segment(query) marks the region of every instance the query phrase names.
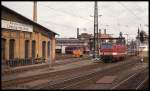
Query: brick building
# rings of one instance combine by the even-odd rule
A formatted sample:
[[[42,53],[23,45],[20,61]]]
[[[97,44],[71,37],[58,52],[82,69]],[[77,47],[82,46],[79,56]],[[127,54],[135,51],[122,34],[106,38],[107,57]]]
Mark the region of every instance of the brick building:
[[[16,59],[37,59],[41,58],[44,59],[45,62],[49,62],[48,59],[51,62],[54,62],[55,58],[55,35],[58,34],[45,27],[31,20],[16,12],[4,6],[1,6],[2,9],[1,14],[1,24],[2,22],[1,29],[1,52],[2,58],[1,56],[2,62],[2,63],[6,63],[6,61]]]

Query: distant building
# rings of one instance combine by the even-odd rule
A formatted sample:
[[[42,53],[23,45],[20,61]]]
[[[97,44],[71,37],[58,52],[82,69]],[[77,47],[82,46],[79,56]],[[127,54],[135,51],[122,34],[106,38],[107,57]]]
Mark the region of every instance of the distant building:
[[[84,33],[79,34],[79,28],[77,28],[77,38],[56,38],[56,52],[59,53],[66,53],[65,49],[67,48],[65,47],[72,47],[70,46],[75,47],[83,47],[85,52],[83,53],[89,53],[90,51],[91,49],[92,51],[93,45],[93,35],[92,34]],[[100,31],[99,36],[99,38],[108,38],[113,37],[109,34],[106,34],[106,30],[105,29],[103,35]]]
[[[1,29],[1,39],[2,43],[1,46],[2,62],[5,63],[6,61],[18,59],[35,59],[40,58],[45,59],[45,62],[48,62],[48,60],[53,61],[55,60],[55,37],[56,33],[49,29],[31,20],[16,12],[4,6],[1,6],[2,10],[1,13],[1,24],[2,22]]]
[[[111,35],[106,33],[106,29],[104,29],[104,33],[102,34],[100,30],[99,34],[99,38],[112,38],[112,36]]]
[[[106,31],[106,29],[104,29],[104,33],[102,34],[100,29],[98,35],[99,39],[102,38],[112,38],[111,34],[107,34]],[[94,43],[94,38],[93,35],[90,39],[90,44],[89,42],[90,46],[90,50],[94,50],[94,45],[93,47]],[[99,42],[103,42],[103,40],[99,40]],[[97,39],[96,38],[96,40],[97,40]]]
[[[84,33],[80,33],[82,34],[78,35],[78,39],[83,40],[89,40],[92,36],[92,34]]]
[[[56,52],[59,53],[65,54],[66,52],[66,47],[82,47],[86,48],[88,46],[87,42],[83,41],[85,40],[80,40],[76,38],[56,38]]]
[[[88,52],[86,53],[89,53],[91,45],[90,43],[90,39],[94,36],[91,34],[85,33],[81,33],[78,38],[80,40],[84,40],[87,44],[86,49]]]

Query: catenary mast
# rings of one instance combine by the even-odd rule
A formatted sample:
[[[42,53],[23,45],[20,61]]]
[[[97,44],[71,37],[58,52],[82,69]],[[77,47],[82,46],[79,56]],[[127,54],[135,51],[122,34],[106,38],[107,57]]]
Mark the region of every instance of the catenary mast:
[[[93,57],[96,58],[98,57],[98,53],[99,49],[98,44],[98,6],[97,1],[95,1],[94,10],[94,49],[93,53],[94,53]]]

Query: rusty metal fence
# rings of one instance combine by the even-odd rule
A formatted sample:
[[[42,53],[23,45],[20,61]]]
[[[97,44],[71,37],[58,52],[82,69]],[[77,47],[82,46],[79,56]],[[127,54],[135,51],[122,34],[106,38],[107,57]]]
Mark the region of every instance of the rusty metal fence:
[[[20,66],[31,65],[43,63],[45,63],[45,59],[43,58],[36,58],[38,59],[30,58],[26,58],[24,59],[12,59],[6,60],[6,65],[10,67],[15,67]]]

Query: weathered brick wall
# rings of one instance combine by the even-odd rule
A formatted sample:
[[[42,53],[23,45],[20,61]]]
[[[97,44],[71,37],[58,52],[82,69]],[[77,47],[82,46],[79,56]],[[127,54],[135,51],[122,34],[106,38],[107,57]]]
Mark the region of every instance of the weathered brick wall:
[[[48,38],[48,33],[41,29],[41,28],[34,25],[33,28],[34,29],[32,33],[25,32],[17,30],[18,31],[12,30],[2,29],[2,34],[1,38],[7,39],[6,40],[6,49],[5,53],[6,55],[6,59],[9,59],[9,40],[11,39],[15,39],[15,51],[14,55],[15,54],[14,58],[24,58],[25,56],[25,40],[29,40],[29,57],[33,56],[32,55],[32,48],[31,50],[32,44],[32,40],[35,40],[36,42],[36,51],[35,55],[37,56],[38,53],[38,57],[42,57],[42,41],[46,41],[46,48],[45,53],[46,51],[45,55],[46,53],[46,59],[48,59],[47,52],[47,44],[49,40],[51,42],[51,46],[52,48],[50,52],[51,56],[51,60],[55,61],[55,35],[53,35],[49,37]],[[17,22],[25,24],[27,24],[31,25],[32,24],[22,18],[9,12],[3,11],[2,10],[2,14],[1,19]],[[28,34],[30,35],[29,38],[26,38],[25,35]]]

